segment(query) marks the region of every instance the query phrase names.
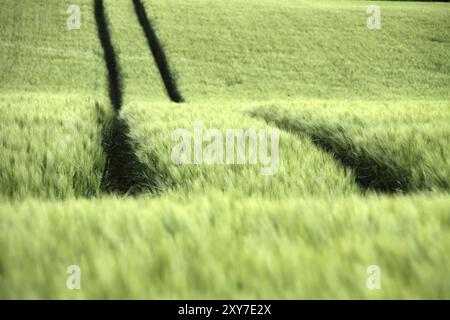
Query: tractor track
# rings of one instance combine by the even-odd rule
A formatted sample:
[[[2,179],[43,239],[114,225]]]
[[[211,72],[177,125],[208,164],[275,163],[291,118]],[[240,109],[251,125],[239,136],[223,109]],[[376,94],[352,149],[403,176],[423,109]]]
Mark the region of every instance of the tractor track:
[[[167,93],[172,102],[180,103],[185,101],[179,90],[174,76],[171,70],[165,53],[148,16],[145,8],[141,0],[132,0],[134,5],[135,11],[144,33],[150,50],[153,56],[166,89]]]
[[[104,121],[103,125],[103,130],[102,147],[106,156],[106,163],[102,178],[102,190],[107,192],[128,195],[135,195],[144,192],[159,192],[160,188],[160,183],[156,180],[159,176],[157,172],[151,172],[151,178],[147,174],[147,166],[141,162],[136,153],[137,146],[130,137],[130,129],[127,122],[120,115],[123,99],[121,71],[108,28],[108,22],[105,12],[103,0],[93,0],[95,9],[94,12],[97,25],[99,39],[104,52],[104,58],[106,66],[109,86],[109,97],[114,113],[111,121]]]
[[[347,135],[342,127],[329,125],[325,123],[311,124],[301,119],[278,116],[274,112],[256,111],[252,111],[250,115],[264,120],[275,125],[286,132],[290,132],[300,137],[308,137],[315,146],[331,155],[340,164],[353,172],[356,184],[365,192],[373,191],[384,194],[407,193],[414,191],[411,181],[411,171],[392,160],[388,161],[384,160],[357,144]]]

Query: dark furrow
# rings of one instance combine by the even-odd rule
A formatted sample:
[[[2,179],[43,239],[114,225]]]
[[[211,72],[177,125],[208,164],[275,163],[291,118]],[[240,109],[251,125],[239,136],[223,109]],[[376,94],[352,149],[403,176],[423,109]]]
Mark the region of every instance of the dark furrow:
[[[315,145],[330,154],[341,164],[351,170],[354,174],[356,183],[365,191],[375,191],[381,193],[405,193],[414,191],[411,181],[411,171],[392,160],[383,159],[365,149],[364,147],[354,143],[353,140],[346,135],[344,129],[340,126],[331,126],[324,123],[316,123],[312,124],[300,119],[293,119],[289,117],[278,115],[271,111],[253,111],[251,115],[263,119],[269,123],[272,123],[282,129],[300,136],[308,136]]]
[[[119,111],[122,104],[122,87],[120,77],[120,70],[118,65],[114,48],[111,41],[104,9],[103,0],[94,0],[94,5],[95,17],[100,41],[104,54],[104,58],[108,72],[109,86],[109,94],[112,105],[115,111]]]
[[[157,172],[151,172],[152,178],[148,177],[146,173],[146,165],[140,161],[136,154],[136,147],[129,136],[130,130],[128,124],[120,117],[119,112],[122,106],[122,96],[121,75],[114,48],[112,44],[104,8],[103,0],[94,0],[95,14],[99,37],[104,53],[104,57],[107,69],[109,84],[109,94],[114,113],[112,119],[108,121],[108,117],[104,114],[101,115],[102,121],[101,125],[103,129],[102,147],[106,156],[106,165],[102,176],[101,187],[103,191],[115,193],[133,195],[144,192],[158,192],[160,188],[159,183],[154,177],[158,177]]]
[[[140,0],[133,0],[133,2],[136,14],[143,30],[148,43],[148,45],[153,56],[164,84],[167,92],[170,98],[174,102],[179,103],[184,102],[184,100],[180,93],[175,80],[170,69],[165,53],[163,49],[152,25],[149,19],[144,6]]]
[[[119,117],[114,117],[108,131],[104,133],[102,145],[107,157],[107,164],[102,178],[102,189],[108,192],[121,194],[134,195],[146,192],[153,193],[159,193],[163,190],[159,172],[151,171],[147,176],[148,166],[141,161],[136,154],[137,147],[129,136],[130,130],[126,121]],[[153,155],[156,161],[158,159]]]

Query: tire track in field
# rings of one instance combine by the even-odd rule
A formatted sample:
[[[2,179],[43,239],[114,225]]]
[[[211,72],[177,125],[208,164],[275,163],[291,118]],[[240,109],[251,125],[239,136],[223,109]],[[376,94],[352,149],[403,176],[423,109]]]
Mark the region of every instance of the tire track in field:
[[[332,126],[325,123],[309,123],[304,120],[276,114],[276,112],[265,110],[258,110],[250,113],[253,116],[264,120],[269,123],[272,123],[281,129],[295,134],[298,136],[307,136],[314,145],[332,155],[340,164],[349,169],[354,173],[355,181],[364,191],[373,191],[390,194],[397,193],[406,193],[414,191],[412,183],[412,175],[411,170],[403,167],[393,160],[386,159],[382,159],[365,148],[357,144],[349,137],[345,134],[345,130],[340,126]]]
[[[115,111],[119,111],[122,105],[123,100],[122,95],[122,85],[120,75],[120,69],[118,65],[114,48],[112,44],[104,8],[103,0],[94,0],[94,11],[98,32],[99,39],[104,53],[104,58],[106,65],[108,74],[109,86],[109,94],[111,103]]]
[[[147,175],[146,165],[140,161],[136,154],[136,147],[129,135],[130,131],[128,124],[119,114],[123,101],[121,74],[120,68],[108,28],[108,24],[104,8],[103,0],[94,0],[94,13],[97,26],[99,39],[104,52],[104,58],[107,71],[109,86],[109,97],[114,112],[112,120],[108,121],[104,121],[103,130],[102,147],[106,156],[106,163],[102,178],[102,190],[114,193],[133,195],[143,192],[158,192],[161,186],[155,177],[160,177],[156,171],[151,172],[152,178]]]
[[[135,11],[144,33],[150,50],[153,56],[166,89],[167,93],[173,103],[174,102],[178,103],[185,102],[179,90],[175,79],[168,63],[166,55],[150,21],[145,8],[141,1],[142,0],[132,0],[134,5]]]

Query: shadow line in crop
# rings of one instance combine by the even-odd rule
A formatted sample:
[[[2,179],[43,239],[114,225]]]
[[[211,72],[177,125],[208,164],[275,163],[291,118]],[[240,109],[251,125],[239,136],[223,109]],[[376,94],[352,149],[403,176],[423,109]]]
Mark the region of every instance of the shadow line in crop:
[[[105,169],[102,181],[102,190],[112,193],[131,195],[135,195],[146,192],[153,193],[158,193],[162,190],[160,178],[160,174],[155,170],[150,170],[156,166],[148,166],[140,161],[136,153],[137,146],[129,136],[130,130],[127,122],[119,117],[115,117],[112,121],[109,129],[104,131],[102,145],[107,157]],[[152,157],[154,161],[158,161],[156,157]]]
[[[103,0],[94,0],[94,6],[95,18],[97,26],[99,39],[104,53],[104,58],[108,74],[109,86],[109,94],[112,105],[115,111],[119,111],[122,104],[122,86],[120,78],[120,68],[117,62],[115,51],[113,46],[111,40],[104,8]]]
[[[146,11],[144,6],[140,0],[133,0],[133,2],[136,14],[143,30],[148,43],[148,45],[153,56],[166,89],[168,95],[173,102],[179,103],[184,102],[184,100],[179,90],[175,79],[172,73],[168,63],[166,55],[159,40],[153,27],[149,19]]]
[[[148,166],[140,161],[136,153],[137,147],[133,142],[129,135],[130,129],[126,121],[119,116],[123,101],[122,96],[121,73],[109,32],[107,19],[105,13],[103,0],[94,0],[95,10],[95,15],[98,31],[99,39],[104,52],[104,56],[109,83],[109,96],[113,111],[112,119],[109,121],[103,120],[102,146],[106,159],[106,163],[102,177],[101,188],[105,192],[129,195],[136,195],[140,193],[147,192],[155,193],[161,190],[159,180],[160,175],[154,170],[155,166]],[[156,156],[152,155],[152,161],[158,161]],[[103,119],[108,118],[104,114]]]
[[[369,150],[363,146],[354,143],[351,138],[347,136],[343,128],[338,125],[330,125],[322,121],[317,121],[313,123],[309,123],[302,119],[298,119],[279,115],[271,111],[264,111],[251,111],[252,116],[264,119],[267,123],[272,123],[282,129],[300,136],[305,136],[309,137],[313,144],[330,154],[340,163],[354,173],[356,183],[365,191],[375,191],[381,193],[405,193],[413,191],[411,180],[411,171],[406,168],[401,167],[398,163],[388,158]]]

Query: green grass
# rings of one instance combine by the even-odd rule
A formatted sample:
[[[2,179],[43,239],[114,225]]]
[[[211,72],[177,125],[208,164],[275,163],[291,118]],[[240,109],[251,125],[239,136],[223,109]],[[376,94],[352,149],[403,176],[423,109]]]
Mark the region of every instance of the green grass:
[[[450,12],[447,4],[399,3],[381,2],[382,30],[371,31],[366,27],[368,5],[375,3],[358,1],[236,0],[211,2],[203,0],[145,0],[158,31],[178,77],[181,90],[188,101],[245,101],[288,100],[303,98],[349,99],[360,98],[367,99],[449,99],[448,75],[450,71],[450,33],[446,32],[450,27]]]
[[[253,115],[275,123],[282,128],[300,135],[306,135],[320,147],[328,151],[344,164],[356,171],[362,183],[369,188],[390,192],[397,191],[406,192],[429,191],[450,191],[450,105],[449,101],[433,102],[367,102],[348,102],[308,101],[285,106],[274,105],[260,107],[250,111]]]
[[[28,93],[22,95],[16,94],[2,94],[0,105],[0,121],[2,125],[0,129],[0,177],[1,195],[16,199],[35,197],[63,199],[69,197],[89,197],[101,195],[101,179],[105,164],[105,156],[101,147],[102,139],[102,129],[107,118],[105,110],[99,103],[88,96],[73,95]]]
[[[88,15],[92,10],[92,2],[87,0],[79,2],[82,13],[82,32],[78,30],[69,31],[66,26],[68,1],[51,1],[44,4],[29,0],[20,2],[6,0],[2,2],[0,34],[0,73],[1,77],[0,110],[0,146],[0,194],[12,198],[38,197],[63,199],[69,197],[90,197],[100,195],[101,181],[106,159],[102,149],[102,132],[108,125],[111,114],[106,98],[106,83],[103,56],[98,39],[93,15]]]
[[[2,0],[0,35],[0,85],[2,93],[10,91],[23,94],[28,92],[51,93],[56,92],[84,94],[103,96],[103,91],[106,85],[105,72],[101,47],[98,40],[97,31],[93,14],[93,3],[89,0],[83,0],[77,1],[82,14],[82,28],[78,30],[68,30],[66,22],[69,15],[65,12],[72,2],[64,0],[50,0],[45,3],[28,0],[18,2],[13,0]]]
[[[367,30],[367,6],[377,2],[355,1],[234,0],[218,2],[202,0],[142,0],[162,46],[185,103],[171,103],[131,0],[104,0],[105,16],[119,69],[123,103],[117,113],[108,101],[108,74],[94,16],[94,0],[81,0],[82,29],[69,31],[66,27],[68,0],[52,0],[47,2],[2,0],[0,15],[0,290],[0,298],[170,298],[340,298],[450,298],[447,282],[450,260],[450,162],[450,82],[449,4],[381,1],[382,30]],[[205,129],[280,129],[280,166],[273,176],[260,175],[261,165],[175,165],[171,158],[174,131],[183,128],[192,132],[197,122]],[[82,290],[66,290],[67,266],[80,265]],[[369,290],[366,285],[369,265],[379,265],[382,273],[382,290]]]
[[[391,198],[382,197],[330,199],[302,199],[286,198],[277,202],[257,197],[237,202],[233,196],[214,192],[206,196],[196,196],[189,200],[169,197],[152,200],[143,198],[135,200],[109,199],[94,201],[81,200],[58,203],[35,201],[0,205],[1,230],[0,235],[1,253],[0,298],[277,298],[450,298],[446,280],[449,276],[450,224],[448,209],[450,202],[448,196],[427,197],[423,196]],[[67,266],[75,264],[81,267],[81,290],[70,291],[65,288]],[[368,265],[379,265],[382,272],[382,290],[368,290],[366,286]]]
[[[336,164],[331,155],[318,149],[306,138],[300,139],[291,134],[282,132],[280,136],[280,165],[274,175],[265,176],[261,174],[261,169],[268,166],[262,164],[252,165],[227,165],[223,164],[211,165],[173,165],[172,160],[172,149],[178,141],[172,141],[172,134],[179,128],[184,128],[193,133],[195,123],[199,122],[204,130],[215,128],[225,135],[227,129],[244,129],[253,128],[257,130],[265,128],[274,129],[263,122],[252,118],[244,113],[242,108],[224,108],[212,105],[197,105],[151,104],[151,110],[145,103],[137,103],[123,107],[122,116],[130,125],[130,136],[139,143],[137,154],[146,167],[147,176],[152,176],[152,171],[160,174],[156,182],[165,192],[173,192],[185,194],[205,193],[213,189],[234,193],[236,197],[247,196],[266,196],[272,198],[281,198],[287,196],[314,195],[320,196],[342,195],[359,192],[350,172]],[[203,142],[204,149],[210,142]],[[177,114],[177,118],[172,118],[172,114]],[[146,121],[151,118],[151,122]]]
[[[121,66],[124,98],[124,105],[140,99],[150,99],[152,102],[157,101],[164,102],[168,99],[158,71],[142,30],[135,13],[132,1],[123,1],[105,0],[105,10],[109,22],[112,41],[117,53],[117,58]]]

